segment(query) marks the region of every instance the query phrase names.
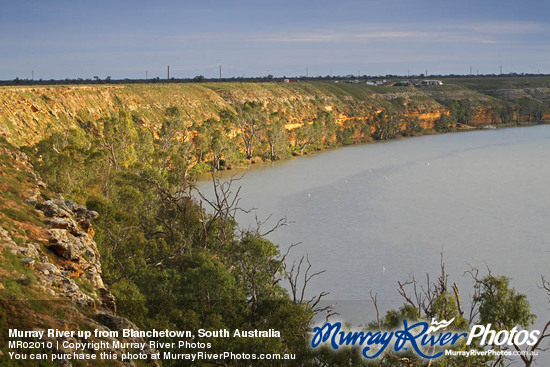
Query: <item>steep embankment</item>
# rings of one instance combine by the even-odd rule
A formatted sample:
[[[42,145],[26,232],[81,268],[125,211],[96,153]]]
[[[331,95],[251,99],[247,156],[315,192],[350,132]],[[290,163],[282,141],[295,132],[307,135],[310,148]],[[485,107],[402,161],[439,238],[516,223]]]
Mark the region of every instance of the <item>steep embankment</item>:
[[[250,100],[263,102],[271,111],[279,111],[290,117],[291,123],[300,124],[304,119],[313,118],[320,109],[332,111],[342,125],[351,118],[372,119],[379,111],[402,114],[406,117],[417,117],[423,128],[431,128],[440,115],[449,111],[447,104],[450,100],[466,100],[472,108],[472,124],[491,124],[490,108],[507,105],[516,96],[521,96],[545,103],[550,99],[548,89],[540,88],[530,90],[507,88],[507,92],[499,89],[479,92],[465,86],[453,85],[422,87],[369,86],[362,84],[323,82],[289,84],[275,83],[233,83],[116,85],[0,87],[0,134],[16,145],[28,145],[36,142],[49,133],[79,126],[87,126],[98,118],[109,115],[120,109],[130,110],[133,116],[146,124],[154,125],[162,120],[165,109],[172,106],[179,106],[188,122],[199,121],[218,116],[219,111]]]
[[[5,142],[0,140],[0,316],[0,332],[3,336],[0,340],[0,358],[10,358],[8,365],[17,365],[16,361],[7,355],[8,351],[25,356],[30,350],[23,348],[8,348],[7,329],[43,331],[53,329],[73,331],[138,329],[131,321],[115,315],[116,303],[111,293],[105,286],[102,279],[100,257],[93,235],[91,222],[99,214],[52,193],[34,172],[27,156]],[[75,342],[88,343],[108,342],[111,346],[115,338],[81,337],[75,336],[45,336],[37,341],[51,343],[50,347],[32,351],[57,355],[60,360],[75,353],[95,354],[99,360],[98,352],[91,347],[80,350],[73,347]],[[122,353],[134,351],[112,348],[102,349],[105,353],[118,355],[117,360],[107,365],[134,365],[133,362],[120,362]],[[139,338],[120,338],[119,341],[132,342],[144,342]],[[71,366],[70,359],[56,364]],[[11,341],[20,340],[28,342],[32,340],[9,337]],[[85,361],[78,365],[91,365]]]

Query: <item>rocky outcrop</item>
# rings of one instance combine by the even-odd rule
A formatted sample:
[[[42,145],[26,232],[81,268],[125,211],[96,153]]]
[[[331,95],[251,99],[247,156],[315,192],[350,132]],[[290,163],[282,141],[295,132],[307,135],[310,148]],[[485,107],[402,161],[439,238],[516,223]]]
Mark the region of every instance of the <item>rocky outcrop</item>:
[[[45,201],[38,206],[47,218],[44,223],[50,228],[47,232],[50,236],[49,243],[45,246],[62,259],[67,261],[61,261],[63,273],[51,269],[52,264],[48,264],[47,274],[42,273],[47,277],[49,282],[58,284],[60,282],[64,285],[62,293],[76,303],[90,306],[94,305],[95,300],[88,295],[83,293],[71,278],[81,278],[99,291],[98,298],[101,303],[101,295],[110,303],[109,309],[113,307],[110,301],[113,297],[105,288],[101,275],[101,266],[99,253],[97,247],[90,233],[91,229],[90,220],[98,216],[98,212],[90,211],[70,200],[57,200]],[[102,302],[101,306],[106,307]]]
[[[46,187],[37,175],[33,173],[26,155],[14,149],[0,146],[0,176],[8,177],[11,185],[2,188],[7,195],[0,194],[0,312],[9,316],[2,327],[35,330],[53,329],[74,331],[96,329],[101,331],[120,330],[125,327],[140,330],[133,322],[116,315],[116,300],[105,285],[101,276],[101,262],[91,223],[99,214],[58,195],[55,199],[43,200]],[[54,342],[50,353],[60,354],[83,353],[81,351],[64,346],[63,341],[90,343],[109,342],[109,346],[100,351],[119,355],[114,364],[135,366],[132,360],[121,361],[122,354],[127,352],[151,354],[155,351],[147,347],[144,351],[112,348],[115,337],[79,337],[75,335],[68,337],[51,337],[44,340]],[[145,343],[143,339],[117,337],[118,342]],[[69,359],[59,364],[67,367],[72,365]],[[98,353],[89,347],[84,353]],[[150,365],[157,365],[154,361],[149,360]],[[0,330],[3,335],[8,331]]]
[[[78,221],[85,223],[91,229],[89,219],[98,215],[94,212],[88,211],[70,201],[50,200],[39,206],[46,215],[45,223],[49,228],[49,242],[45,247],[59,257],[58,259],[53,258],[46,253],[38,243],[29,242],[19,245],[14,242],[6,230],[0,226],[0,249],[9,249],[14,254],[23,256],[23,262],[34,268],[39,282],[49,294],[63,296],[77,305],[104,308],[115,313],[113,297],[105,287],[101,275],[101,265],[96,244],[90,235],[79,225]],[[94,291],[85,293],[74,280],[77,279],[93,287]],[[71,208],[76,209],[76,214]]]

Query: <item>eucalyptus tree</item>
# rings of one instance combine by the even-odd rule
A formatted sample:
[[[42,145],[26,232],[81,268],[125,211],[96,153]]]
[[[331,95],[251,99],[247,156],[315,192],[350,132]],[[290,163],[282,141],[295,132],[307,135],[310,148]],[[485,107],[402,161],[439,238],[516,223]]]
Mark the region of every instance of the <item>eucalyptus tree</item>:
[[[248,101],[237,108],[237,122],[240,134],[244,145],[246,157],[248,159],[252,158],[256,146],[260,141],[260,134],[267,120],[268,116],[267,117],[268,112],[263,108],[263,103],[256,101]]]
[[[288,154],[288,138],[285,127],[287,120],[285,116],[279,112],[275,112],[269,115],[269,120],[265,122],[263,129],[263,135],[268,144],[270,159],[273,161],[278,158],[282,158]]]

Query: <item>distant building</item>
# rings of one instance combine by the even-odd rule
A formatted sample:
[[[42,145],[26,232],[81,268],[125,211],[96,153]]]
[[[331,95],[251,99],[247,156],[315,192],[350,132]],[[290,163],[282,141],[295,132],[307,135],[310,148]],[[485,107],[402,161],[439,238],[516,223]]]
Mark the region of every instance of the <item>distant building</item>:
[[[370,85],[377,86],[381,86],[387,84],[387,80],[385,78],[384,80],[374,81],[366,81],[365,84]]]
[[[283,78],[285,79],[281,79],[280,82],[285,83],[298,83],[299,81],[299,79],[295,78]]]
[[[414,84],[416,86],[430,86],[443,85],[443,82],[439,80],[417,80],[419,81],[415,81]]]

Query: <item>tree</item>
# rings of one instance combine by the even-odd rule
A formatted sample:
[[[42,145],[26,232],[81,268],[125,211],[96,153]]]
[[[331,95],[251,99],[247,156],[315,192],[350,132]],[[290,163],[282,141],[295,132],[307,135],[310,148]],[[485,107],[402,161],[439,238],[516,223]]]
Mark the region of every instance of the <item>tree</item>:
[[[394,116],[387,116],[384,110],[377,115],[377,116],[374,122],[375,130],[373,134],[373,138],[377,140],[383,140],[392,139],[396,138],[400,130],[400,125],[398,119]]]
[[[442,133],[449,132],[451,129],[452,119],[448,114],[444,113],[442,113],[440,117],[434,122],[434,129],[439,132],[444,132]]]
[[[270,158],[273,161],[278,158],[282,158],[288,151],[288,139],[287,135],[285,131],[285,124],[286,120],[282,114],[278,112],[273,112],[270,116],[269,120],[262,129],[264,133],[264,136],[269,146],[269,150]]]
[[[533,324],[535,320],[536,316],[530,312],[530,305],[525,295],[517,293],[513,288],[510,288],[510,278],[503,276],[494,276],[489,270],[487,275],[480,277],[477,269],[474,268],[469,271],[474,281],[474,293],[472,303],[471,323],[491,324],[493,329],[498,331],[505,330],[511,330],[518,326],[525,328]],[[538,341],[535,345],[528,347],[528,350],[533,351],[537,349],[544,338],[550,337],[550,333],[547,332],[550,322],[549,320],[544,328]],[[531,366],[534,358],[533,354],[526,356],[522,355],[521,358],[526,367]],[[499,356],[494,359],[492,366],[503,363],[504,356]],[[522,349],[513,341],[512,346],[519,351]],[[503,346],[499,348],[507,348],[507,346]]]
[[[473,115],[471,103],[467,100],[448,100],[447,104],[450,111],[450,115],[457,123],[462,124],[469,124],[471,120]]]
[[[302,155],[307,147],[311,144],[320,143],[324,135],[324,126],[322,122],[315,120],[311,123],[305,118],[301,127],[294,129],[295,139],[295,144],[299,147],[300,155]]]
[[[403,131],[402,132],[403,136],[414,136],[418,134],[421,134],[424,130],[422,126],[421,126],[419,122],[418,117],[413,117],[404,123],[405,127]]]
[[[191,140],[193,144],[195,152],[196,159],[199,163],[203,161],[210,148],[209,139],[209,132],[206,125],[202,124],[195,121],[192,126],[193,134]]]
[[[501,107],[499,112],[499,116],[502,123],[505,124],[511,123],[513,119],[514,115],[514,107],[510,105],[506,105],[502,107]]]
[[[188,125],[184,122],[181,109],[175,106],[166,108],[164,113],[165,117],[155,143],[160,149],[155,149],[156,157],[160,161],[157,167],[161,170],[166,171],[173,180],[177,181],[186,179],[191,165],[194,159],[192,152],[194,148],[190,133],[188,130]]]
[[[282,260],[278,258],[279,252],[277,247],[271,242],[247,232],[232,249],[231,254],[231,262],[236,265],[236,273],[237,277],[247,290],[250,297],[249,302],[254,309],[258,306],[258,302],[262,299],[273,299],[279,297],[283,292],[282,288],[278,285],[279,280],[277,277],[282,269]]]
[[[511,329],[517,325],[526,327],[532,324],[536,316],[530,313],[530,306],[525,295],[516,293],[515,289],[510,289],[509,285],[510,279],[504,276],[494,276],[490,273],[482,278],[475,277],[473,304],[478,305],[479,321],[486,324],[490,323],[502,330],[507,329]]]
[[[247,101],[237,109],[237,121],[241,136],[245,149],[247,159],[252,158],[256,143],[259,142],[259,135],[263,126],[264,126],[267,119],[267,113],[263,108],[262,103],[255,101]]]
[[[328,144],[333,144],[336,140],[336,135],[337,125],[334,120],[334,117],[331,112],[322,109],[318,111],[317,115],[313,121],[322,125],[323,129],[324,139]]]
[[[219,120],[211,118],[206,120],[201,125],[194,123],[193,128],[196,132],[193,138],[193,143],[196,150],[199,162],[204,160],[209,155],[212,159],[212,167],[218,171],[221,167],[223,162],[222,158],[231,153],[232,144],[228,136],[229,130],[230,128],[226,120],[222,119]]]
[[[126,169],[132,164],[137,161],[137,157],[134,145],[137,139],[138,133],[130,114],[128,111],[120,110],[118,116],[102,119],[103,124],[102,135],[101,137],[103,148],[108,151],[111,165],[116,172],[122,164]]]

